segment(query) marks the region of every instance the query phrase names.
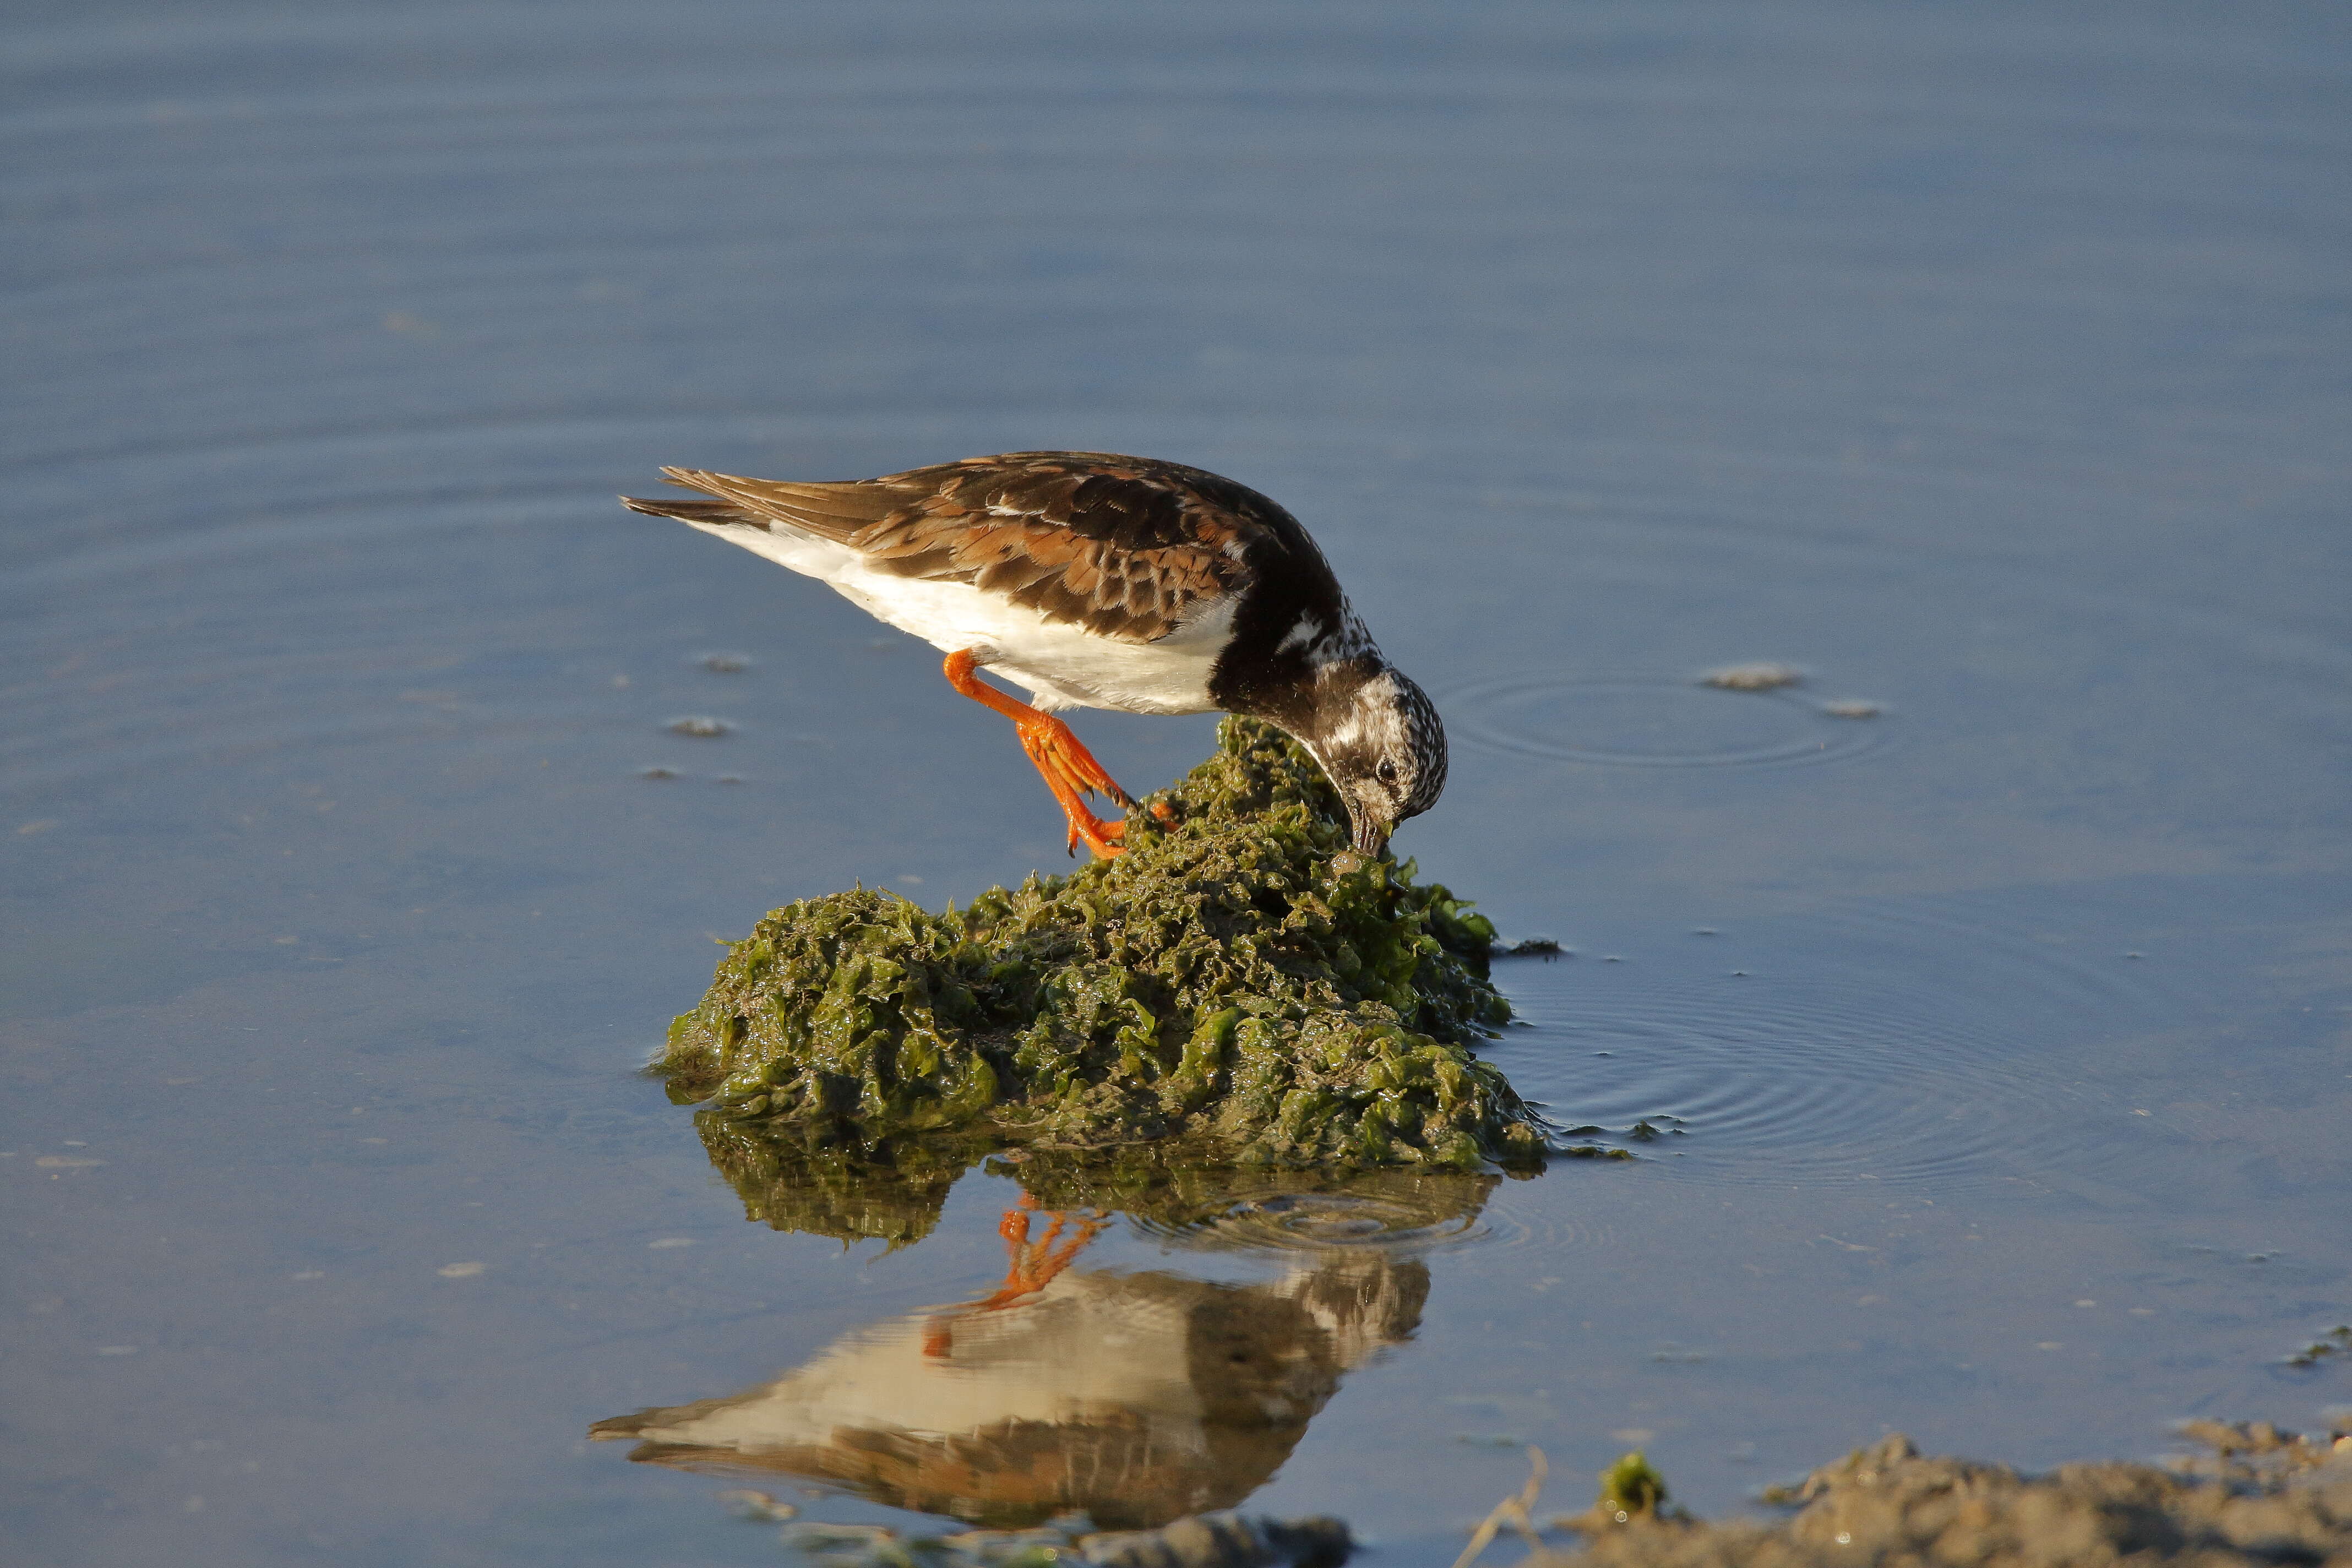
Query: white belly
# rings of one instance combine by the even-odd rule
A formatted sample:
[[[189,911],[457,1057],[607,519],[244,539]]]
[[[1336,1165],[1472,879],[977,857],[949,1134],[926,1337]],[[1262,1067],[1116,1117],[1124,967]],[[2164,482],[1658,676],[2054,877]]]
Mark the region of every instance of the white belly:
[[[1214,710],[1208,688],[1214,663],[1230,632],[1234,605],[1229,599],[1155,642],[1137,643],[1097,637],[961,583],[906,577],[869,568],[862,555],[845,545],[782,529],[765,532],[745,527],[693,525],[827,584],[877,618],[949,652],[971,649],[981,664],[1030,689],[1040,710],[1093,707],[1146,713],[1192,713]]]

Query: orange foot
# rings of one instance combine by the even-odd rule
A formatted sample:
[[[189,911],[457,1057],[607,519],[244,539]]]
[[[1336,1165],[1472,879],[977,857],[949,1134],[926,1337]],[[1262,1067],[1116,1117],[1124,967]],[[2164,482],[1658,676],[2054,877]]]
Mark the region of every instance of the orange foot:
[[[1136,804],[1062,721],[992,688],[977,679],[978,657],[970,649],[951,653],[943,663],[946,678],[959,692],[1012,719],[1024,749],[1065,812],[1068,826],[1067,847],[1073,856],[1081,841],[1097,857],[1109,858],[1119,855],[1126,823],[1098,818],[1085,803],[1085,795],[1099,794],[1128,808]],[[1161,821],[1173,820],[1164,805],[1153,807]]]
[[[1083,839],[1098,857],[1108,858],[1124,852],[1122,846],[1127,820],[1107,821],[1093,817],[1081,805],[1071,816],[1067,849],[1074,858],[1076,847]],[[1165,802],[1154,801],[1149,808],[1154,819],[1164,825],[1171,825],[1177,820],[1176,814]],[[1131,807],[1137,803],[1122,797],[1122,803]],[[1109,840],[1108,846],[1097,840]]]
[[[1100,794],[1126,807],[1135,803],[1061,720],[1032,709],[1027,716],[1016,721],[1016,731],[1024,750],[1064,809],[1068,824],[1068,849],[1073,856],[1081,840],[1098,857],[1108,858],[1121,853],[1125,821],[1110,822],[1096,816],[1084,801],[1087,795]]]

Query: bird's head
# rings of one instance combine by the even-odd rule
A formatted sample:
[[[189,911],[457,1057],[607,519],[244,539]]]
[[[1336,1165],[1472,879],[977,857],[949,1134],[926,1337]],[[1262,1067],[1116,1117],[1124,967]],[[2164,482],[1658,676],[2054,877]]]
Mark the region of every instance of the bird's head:
[[[1440,796],[1447,773],[1447,750],[1444,728],[1434,707],[1418,685],[1391,667],[1366,662],[1348,670],[1329,669],[1318,685],[1314,731],[1302,738],[1339,793],[1350,815],[1354,848],[1370,857],[1379,856],[1396,824],[1427,810]]]

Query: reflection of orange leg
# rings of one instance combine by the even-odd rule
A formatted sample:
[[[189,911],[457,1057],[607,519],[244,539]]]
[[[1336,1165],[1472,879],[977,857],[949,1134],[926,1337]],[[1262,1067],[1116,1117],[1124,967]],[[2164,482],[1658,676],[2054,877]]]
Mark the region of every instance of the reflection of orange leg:
[[[972,1304],[973,1310],[987,1310],[1007,1306],[1043,1289],[1057,1277],[1108,1223],[1100,1217],[1081,1218],[1075,1234],[1061,1241],[1068,1216],[1054,1212],[1044,1238],[1034,1244],[1029,1240],[1031,1214],[1034,1209],[1034,1200],[1024,1194],[1019,1206],[1006,1212],[998,1230],[1007,1244],[1008,1268],[1005,1284],[998,1291]]]
[[[1071,853],[1082,839],[1097,856],[1108,858],[1121,853],[1118,841],[1123,837],[1125,822],[1108,822],[1096,816],[1084,802],[1083,795],[1097,792],[1127,807],[1135,804],[1061,721],[984,684],[973,675],[979,661],[970,649],[950,654],[944,662],[945,676],[959,692],[1012,719],[1024,750],[1064,810],[1068,822]]]
[[[932,1359],[943,1358],[951,1351],[953,1321],[962,1316],[1008,1308],[1047,1287],[1108,1224],[1107,1217],[1081,1217],[1073,1235],[1063,1237],[1069,1217],[1060,1213],[1049,1213],[1050,1223],[1043,1237],[1033,1243],[1030,1237],[1031,1216],[1035,1211],[1034,1198],[1024,1194],[1016,1207],[1006,1212],[998,1229],[1006,1245],[1008,1266],[1004,1285],[991,1294],[933,1319],[927,1326],[922,1352]]]

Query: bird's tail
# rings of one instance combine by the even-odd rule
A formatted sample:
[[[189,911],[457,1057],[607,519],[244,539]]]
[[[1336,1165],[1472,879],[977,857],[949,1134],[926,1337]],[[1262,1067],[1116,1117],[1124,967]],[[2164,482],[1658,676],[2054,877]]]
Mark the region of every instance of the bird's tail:
[[[654,499],[623,496],[618,498],[628,510],[647,515],[666,517],[699,526],[744,526],[767,531],[769,524],[766,519],[722,500],[701,499]]]

